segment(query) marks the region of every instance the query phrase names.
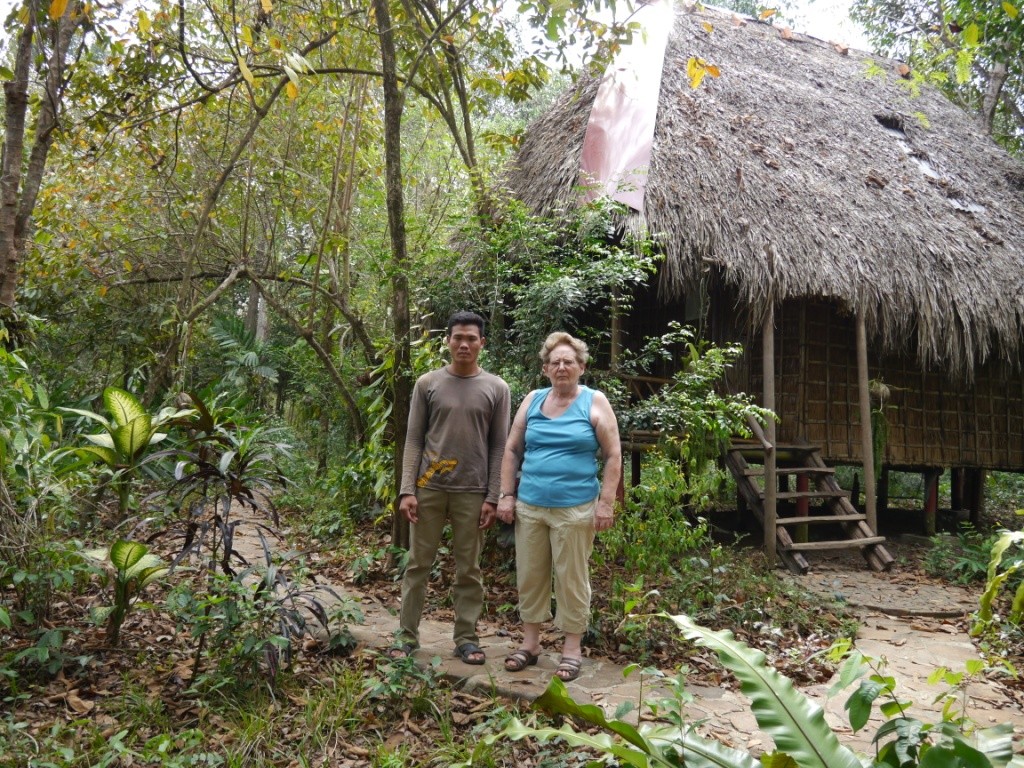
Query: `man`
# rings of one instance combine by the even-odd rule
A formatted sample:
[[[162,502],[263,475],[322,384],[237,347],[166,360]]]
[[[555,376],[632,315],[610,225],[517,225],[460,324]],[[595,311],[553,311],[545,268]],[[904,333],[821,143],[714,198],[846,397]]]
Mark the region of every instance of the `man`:
[[[478,357],[485,344],[483,317],[466,311],[456,313],[448,320],[446,340],[452,363],[418,378],[412,394],[398,509],[410,523],[410,554],[403,580],[400,628],[389,654],[393,659],[408,656],[419,646],[419,627],[429,578],[447,519],[451,524],[456,575],[453,587],[455,655],[467,664],[482,665],[486,658],[478,643],[476,624],[482,611],[484,591],[479,559],[483,533],[496,519],[501,464],[509,426],[510,394],[507,383],[479,367]]]

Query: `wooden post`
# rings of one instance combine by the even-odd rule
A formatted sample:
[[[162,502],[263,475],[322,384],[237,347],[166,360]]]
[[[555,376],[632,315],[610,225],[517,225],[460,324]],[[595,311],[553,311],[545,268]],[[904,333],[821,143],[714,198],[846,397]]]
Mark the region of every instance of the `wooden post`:
[[[951,505],[951,509],[955,512],[965,509],[965,495],[964,490],[965,470],[961,467],[951,467],[950,471]]]
[[[937,530],[938,492],[939,480],[942,473],[942,469],[930,468],[922,472],[924,483],[924,511],[925,535],[934,536]]]
[[[768,417],[765,429],[766,440],[770,445],[765,448],[764,475],[764,526],[765,550],[769,568],[774,568],[776,561],[776,531],[777,523],[776,494],[777,485],[776,466],[776,423],[774,417]],[[774,312],[773,301],[770,293],[762,330],[763,358],[763,407],[775,413],[774,363]]]
[[[856,347],[858,374],[859,404],[861,427],[861,440],[864,480],[864,506],[867,524],[874,533],[878,532],[876,501],[876,492],[872,438],[870,391],[867,351],[866,327],[864,311],[862,307],[858,311],[856,321]]]
[[[810,515],[810,500],[806,497],[799,497],[796,502],[796,517],[806,517]],[[800,542],[805,542],[809,541],[809,524],[805,524],[797,525],[792,535],[795,541]],[[796,490],[799,492],[808,492],[810,489],[810,480],[806,474],[801,474],[796,477]]]
[[[980,523],[982,515],[984,511],[986,476],[987,472],[984,468],[968,470],[968,507],[970,511],[970,522],[977,527]]]
[[[616,291],[612,296],[611,301],[611,328],[610,351],[610,371],[614,374],[618,372],[622,346],[622,322],[621,311],[618,294]]]
[[[877,505],[879,510],[883,513],[888,513],[889,487],[889,468],[883,465],[881,472],[881,476],[878,483],[878,501]]]

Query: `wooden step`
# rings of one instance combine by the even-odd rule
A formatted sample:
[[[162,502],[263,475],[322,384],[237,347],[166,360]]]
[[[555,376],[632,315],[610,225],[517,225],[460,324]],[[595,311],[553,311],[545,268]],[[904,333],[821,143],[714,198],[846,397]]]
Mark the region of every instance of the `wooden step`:
[[[776,452],[785,451],[790,451],[798,453],[814,453],[820,451],[820,446],[806,444],[784,443],[776,443],[775,448]],[[747,441],[733,440],[731,444],[730,450],[745,453],[753,450],[763,453],[763,447],[761,443],[757,441]]]
[[[794,543],[788,546],[787,549],[793,551],[827,550],[857,548],[881,543],[885,541],[885,536],[871,537],[833,541],[824,541],[800,543]]]
[[[823,499],[850,498],[849,491],[839,489],[835,490],[831,489],[823,490],[793,491],[780,491],[776,493],[776,500],[807,499]],[[763,489],[760,493],[760,498],[765,498]]]
[[[776,467],[776,473],[780,475],[813,475],[822,476],[833,475],[835,472],[834,468],[828,467],[823,468],[819,467],[797,466],[791,467]],[[753,477],[763,477],[764,473],[763,464],[756,467],[749,467],[743,470],[744,476]]]
[[[866,515],[862,514],[851,514],[847,515],[828,515],[814,516],[792,517],[777,517],[776,521],[778,525],[795,525],[821,523],[835,523],[856,522],[866,520]]]

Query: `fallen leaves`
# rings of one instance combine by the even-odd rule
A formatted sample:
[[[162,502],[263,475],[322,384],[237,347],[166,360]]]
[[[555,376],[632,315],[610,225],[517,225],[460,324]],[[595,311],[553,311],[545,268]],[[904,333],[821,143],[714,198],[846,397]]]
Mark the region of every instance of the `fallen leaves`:
[[[700,85],[705,77],[709,75],[714,78],[720,77],[720,71],[717,66],[710,64],[703,59],[698,57],[689,57],[687,64],[687,76],[690,81],[690,88],[697,89]]]

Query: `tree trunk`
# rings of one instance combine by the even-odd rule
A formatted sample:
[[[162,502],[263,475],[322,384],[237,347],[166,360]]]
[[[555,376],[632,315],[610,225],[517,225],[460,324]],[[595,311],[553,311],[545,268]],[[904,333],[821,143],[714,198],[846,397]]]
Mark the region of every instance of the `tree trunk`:
[[[84,17],[79,3],[69,3],[62,17],[47,26],[39,25],[40,14],[44,13],[39,3],[31,2],[28,6],[28,17],[18,36],[14,56],[14,78],[4,83],[5,125],[0,182],[0,305],[13,308],[16,302],[19,268],[24,256],[25,245],[31,233],[31,219],[41,186],[46,163],[60,114],[65,89],[66,59],[72,40]],[[33,58],[33,44],[38,34],[48,30],[50,49],[46,56],[46,78],[35,121],[35,134],[26,165],[25,156],[25,135],[27,119],[29,82]]]
[[[1004,86],[1008,78],[1009,73],[1006,61],[999,60],[994,62],[992,68],[987,74],[988,78],[983,96],[981,112],[982,123],[985,131],[988,135],[992,135],[996,113]]]
[[[408,260],[404,215],[401,158],[401,125],[403,101],[398,82],[394,35],[387,0],[374,0],[373,4],[380,41],[383,82],[387,212],[392,250],[392,308],[394,323],[394,374],[392,418],[394,442],[395,502],[392,523],[392,542],[396,547],[409,548],[409,525],[399,513],[397,500],[400,484],[411,389],[409,366],[410,360],[410,324],[407,270]]]

